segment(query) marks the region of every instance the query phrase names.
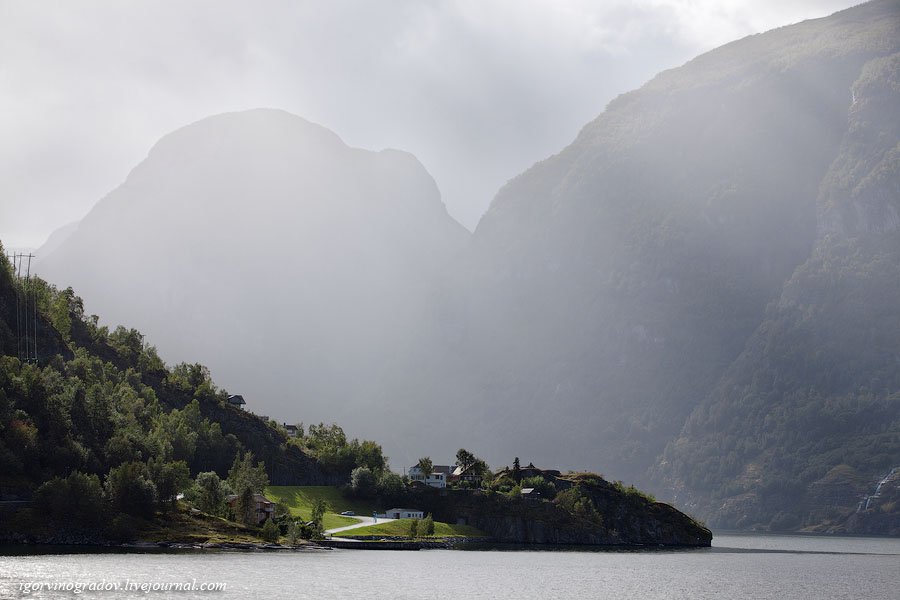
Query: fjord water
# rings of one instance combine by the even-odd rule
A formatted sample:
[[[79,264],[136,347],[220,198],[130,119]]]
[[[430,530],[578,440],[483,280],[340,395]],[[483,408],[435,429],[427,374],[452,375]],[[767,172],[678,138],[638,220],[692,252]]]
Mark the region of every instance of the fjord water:
[[[206,552],[165,554],[105,553],[14,555],[12,548],[0,549],[8,554],[0,557],[0,598],[239,598],[243,599],[308,598],[335,599],[352,598],[407,599],[434,598],[518,598],[528,593],[550,598],[579,598],[704,599],[739,598],[750,599],[865,598],[871,600],[897,598],[900,539],[738,535],[717,535],[711,549],[633,552],[504,550],[470,551],[433,550],[416,552],[367,551],[237,552]],[[70,591],[38,592],[22,595],[21,582],[192,582],[203,583],[226,582],[225,592],[86,592],[76,595]]]

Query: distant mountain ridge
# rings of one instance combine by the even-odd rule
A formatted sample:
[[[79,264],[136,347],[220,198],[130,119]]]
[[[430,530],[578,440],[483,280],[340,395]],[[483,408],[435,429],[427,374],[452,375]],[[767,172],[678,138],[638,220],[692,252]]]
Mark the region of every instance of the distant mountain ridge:
[[[102,199],[58,249],[40,259],[39,272],[51,281],[75,286],[91,311],[142,329],[169,361],[200,357],[226,386],[249,397],[258,413],[280,406],[285,420],[338,420],[338,412],[358,409],[359,390],[378,378],[408,335],[406,323],[410,314],[421,314],[425,291],[439,266],[460,250],[470,234],[447,214],[434,181],[412,155],[394,150],[374,152],[347,147],[333,132],[284,111],[261,109],[210,117],[176,131],[160,140],[120,187]]]
[[[203,359],[226,386],[257,394],[260,409],[300,420],[338,420],[367,437],[383,440],[396,469],[412,463],[419,454],[448,455],[461,446],[474,448],[496,466],[526,452],[551,466],[604,470],[607,475],[651,487],[720,527],[843,527],[856,507],[847,504],[900,463],[900,289],[900,236],[897,55],[900,51],[900,1],[882,0],[724,45],[616,99],[567,147],[504,185],[471,237],[446,214],[433,181],[412,156],[394,151],[375,153],[347,148],[333,133],[281,112],[259,111],[212,117],[168,136],[41,266],[41,273],[62,286],[72,282],[92,309],[143,329],[167,358],[174,352]]]

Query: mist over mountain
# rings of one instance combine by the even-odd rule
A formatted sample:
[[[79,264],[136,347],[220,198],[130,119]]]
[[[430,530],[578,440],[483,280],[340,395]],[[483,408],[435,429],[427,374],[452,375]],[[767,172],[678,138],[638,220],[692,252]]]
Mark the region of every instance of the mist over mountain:
[[[659,472],[691,503],[726,527],[745,527],[773,521],[784,528],[823,522],[839,522],[844,508],[854,509],[862,496],[872,492],[871,476],[890,471],[900,460],[900,130],[900,53],[869,61],[853,86],[848,125],[838,154],[822,182],[817,204],[818,220],[816,243],[809,257],[793,273],[734,363],[728,368],[710,395],[694,410],[678,438],[668,447]],[[880,531],[900,526],[896,513],[891,524]]]
[[[562,152],[532,167],[501,190],[475,232],[458,291],[462,301],[449,302],[474,365],[490,365],[472,399],[472,406],[490,405],[484,423],[504,421],[544,457],[555,462],[601,465],[613,476],[639,479],[743,350],[788,279],[811,255],[817,235],[817,194],[832,164],[840,155],[853,99],[851,87],[869,61],[898,50],[898,3],[876,2],[834,15],[737,41],[660,75],[639,90],[619,97]],[[894,112],[874,116],[895,120]]]
[[[142,329],[169,361],[193,356],[206,362],[225,386],[254,400],[254,409],[290,421],[338,420],[356,435],[379,439],[398,470],[427,454],[439,462],[462,446],[475,450],[496,467],[520,456],[545,466],[600,469],[609,477],[649,485],[718,525],[792,528],[846,518],[868,486],[900,461],[900,262],[899,96],[900,1],[883,0],[727,44],[616,99],[563,150],[513,179],[498,194],[472,236],[448,216],[428,172],[408,153],[350,149],[326,129],[274,110],[215,116],[166,136],[142,163],[39,266],[41,275],[60,285],[74,285],[89,310]]]
[[[333,421],[356,410],[350,424],[358,426],[374,410],[366,393],[405,343],[411,316],[421,314],[423,297],[438,269],[463,247],[469,233],[448,216],[432,178],[412,155],[394,150],[373,152],[348,147],[333,132],[280,110],[256,110],[207,118],[164,137],[118,188],[105,197],[56,250],[40,257],[39,272],[50,281],[75,286],[90,311],[143,330],[169,362],[201,359],[232,392],[245,394],[254,411],[292,422]]]

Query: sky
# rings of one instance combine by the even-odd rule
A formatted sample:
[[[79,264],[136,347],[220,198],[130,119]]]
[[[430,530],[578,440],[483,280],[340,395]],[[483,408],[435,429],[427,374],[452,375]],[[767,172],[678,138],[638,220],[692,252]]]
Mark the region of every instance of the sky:
[[[232,1],[0,0],[0,241],[8,248],[39,247],[53,230],[82,218],[100,198],[120,184],[162,135],[212,114],[259,107],[281,108],[332,129],[349,145],[370,149],[397,148],[414,153],[435,178],[450,214],[472,231],[501,185],[534,163],[560,151],[618,95],[640,86],[661,70],[679,66],[696,55],[740,37],[831,13],[858,3],[852,0],[426,0]]]

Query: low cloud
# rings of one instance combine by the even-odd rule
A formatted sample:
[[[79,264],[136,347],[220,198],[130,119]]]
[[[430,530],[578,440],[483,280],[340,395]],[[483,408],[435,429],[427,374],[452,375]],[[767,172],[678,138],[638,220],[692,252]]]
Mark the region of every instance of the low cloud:
[[[350,144],[371,148],[396,147],[415,153],[435,177],[451,213],[472,229],[501,184],[534,162],[559,150],[616,95],[641,84],[661,69],[677,66],[700,52],[741,36],[806,18],[822,16],[853,3],[839,0],[789,2],[721,0],[549,1],[368,2],[204,1],[189,2],[0,2],[0,239],[11,245],[39,245],[52,229],[78,218],[126,176],[159,137],[180,126],[218,112],[265,106],[283,108],[333,129]]]

